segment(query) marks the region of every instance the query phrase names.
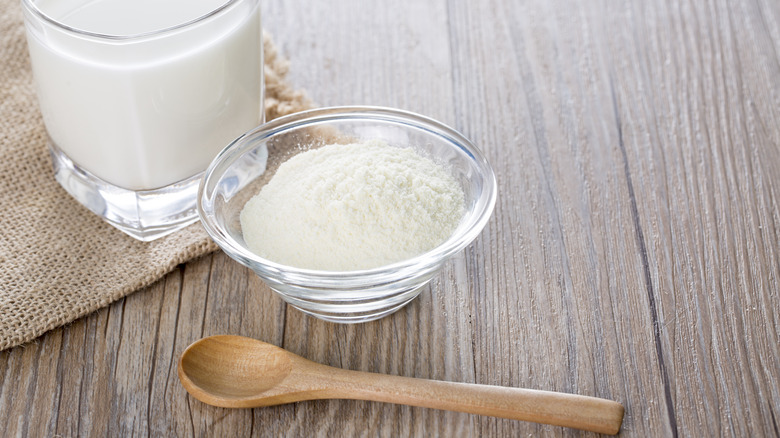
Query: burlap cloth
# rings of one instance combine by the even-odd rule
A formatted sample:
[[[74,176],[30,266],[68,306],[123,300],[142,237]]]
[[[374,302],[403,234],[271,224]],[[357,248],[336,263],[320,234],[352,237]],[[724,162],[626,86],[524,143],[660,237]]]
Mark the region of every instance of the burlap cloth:
[[[36,99],[24,32],[20,0],[0,0],[0,339],[0,350],[27,342],[50,330],[97,310],[159,279],[179,264],[217,249],[200,225],[196,224],[174,234],[150,243],[139,242],[108,225],[73,200],[54,180],[46,143],[46,134]],[[270,119],[311,107],[303,92],[295,91],[285,80],[287,63],[278,56],[270,38],[265,35],[266,117]]]

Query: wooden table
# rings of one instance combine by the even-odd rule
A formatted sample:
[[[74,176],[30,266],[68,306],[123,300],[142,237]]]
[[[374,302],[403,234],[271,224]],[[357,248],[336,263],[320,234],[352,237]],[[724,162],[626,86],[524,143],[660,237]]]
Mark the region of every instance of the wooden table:
[[[282,302],[250,272],[219,252],[183,265],[152,286],[26,345],[0,353],[0,420],[6,436],[313,436],[458,436],[579,435],[578,431],[508,420],[359,401],[319,401],[253,410],[228,410],[207,406],[188,396],[179,384],[175,369],[182,349],[204,335],[227,333],[254,337],[282,346],[309,359],[346,368],[415,377],[561,391],[614,399],[626,405],[622,436],[772,436],[780,433],[780,3],[773,0],[518,1],[514,0],[336,1],[271,0],[262,2],[265,26],[291,61],[291,79],[321,105],[366,104],[400,107],[436,118],[463,132],[485,151],[497,173],[500,194],[493,217],[477,241],[453,259],[413,304],[380,321],[358,325],[335,325],[307,317]]]

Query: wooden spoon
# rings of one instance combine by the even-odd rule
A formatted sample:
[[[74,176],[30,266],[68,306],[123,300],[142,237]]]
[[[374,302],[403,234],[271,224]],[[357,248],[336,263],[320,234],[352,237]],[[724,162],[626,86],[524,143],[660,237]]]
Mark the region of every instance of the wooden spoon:
[[[568,427],[615,435],[620,429],[624,412],[623,406],[614,401],[579,395],[515,388],[428,380],[345,370],[315,363],[275,346],[247,337],[222,335],[204,338],[190,345],[183,353],[178,366],[178,375],[184,387],[192,396],[205,403],[221,407],[236,408],[261,407],[313,399],[352,399],[377,401],[464,412]]]

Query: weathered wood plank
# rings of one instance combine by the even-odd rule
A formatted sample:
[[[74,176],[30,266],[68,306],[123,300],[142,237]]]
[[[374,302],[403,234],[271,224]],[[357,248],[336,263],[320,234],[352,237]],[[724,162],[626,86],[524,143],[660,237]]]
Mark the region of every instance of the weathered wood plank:
[[[189,397],[178,382],[175,365],[183,349],[202,336],[226,333],[255,337],[331,366],[416,377],[556,390],[613,398],[625,404],[624,436],[687,435],[769,436],[778,434],[780,411],[780,112],[780,3],[768,0],[663,2],[489,1],[373,2],[346,0],[337,2],[270,1],[263,4],[265,25],[291,63],[291,78],[321,105],[372,104],[399,107],[432,116],[461,130],[485,151],[498,173],[499,198],[493,218],[477,241],[451,261],[416,301],[392,316],[366,325],[344,326],[317,321],[287,306],[250,272],[219,252],[184,264],[156,284],[24,346],[0,352],[0,422],[8,436],[280,436],[508,436],[528,434],[579,436],[579,431],[434,410],[356,401],[315,401],[255,410],[228,410],[207,406]]]
[[[761,60],[768,52],[756,50],[755,39],[738,28],[766,36],[759,17],[746,14],[755,4],[732,5],[715,1],[686,3],[661,15],[646,7],[630,8],[636,31],[623,37],[635,43],[614,49],[614,57],[628,60],[617,72],[618,105],[626,121],[623,131],[647,253],[647,275],[652,280],[658,331],[656,335],[665,361],[668,411],[679,430],[701,429],[704,434],[769,435],[777,432],[772,419],[780,401],[776,394],[780,374],[777,323],[779,315],[777,278],[776,231],[777,206],[772,200],[777,178],[762,165],[776,166],[778,161],[758,159],[762,149],[770,148],[776,157],[777,142],[758,143],[750,132],[759,128],[747,117],[759,107],[769,115],[777,112],[777,105],[764,100],[778,92],[777,60],[767,65]],[[647,23],[668,22],[663,33],[648,27]],[[764,247],[766,232],[771,233],[771,250]],[[646,33],[658,34],[654,41],[642,37]],[[756,397],[765,387],[771,393]],[[745,73],[757,76],[747,82]],[[636,77],[645,84],[636,88]],[[777,14],[765,18],[777,20]]]

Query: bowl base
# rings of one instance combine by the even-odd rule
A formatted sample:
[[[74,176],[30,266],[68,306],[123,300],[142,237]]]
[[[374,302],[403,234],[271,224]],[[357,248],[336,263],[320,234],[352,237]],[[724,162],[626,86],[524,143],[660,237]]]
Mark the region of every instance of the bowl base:
[[[396,312],[408,304],[420,294],[425,285],[421,286],[378,302],[354,304],[326,304],[318,302],[300,300],[280,293],[275,290],[288,304],[300,311],[316,318],[335,323],[348,324],[362,323],[377,320]]]

